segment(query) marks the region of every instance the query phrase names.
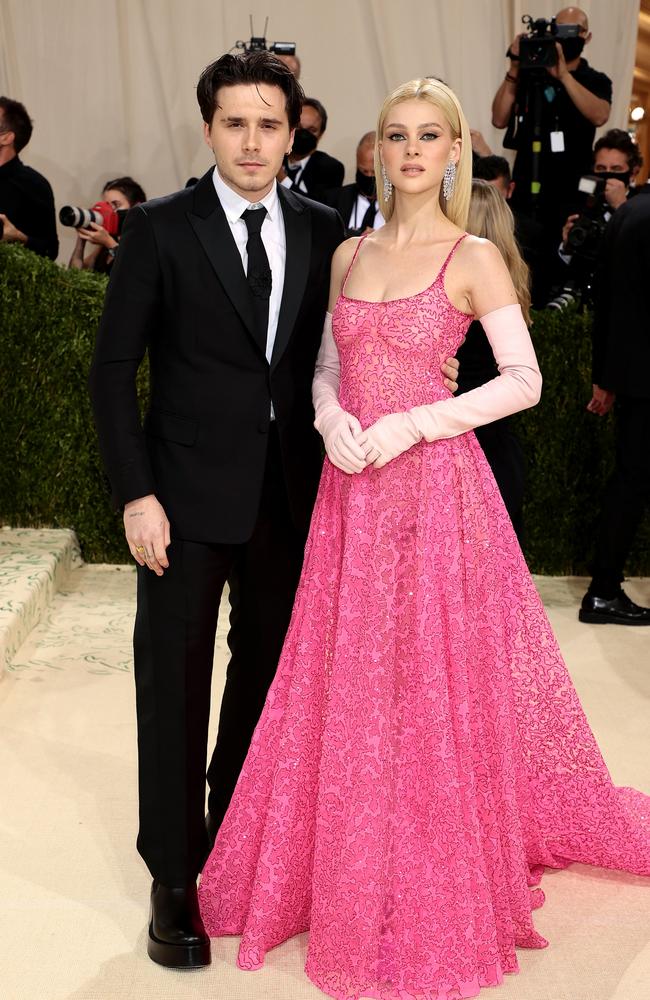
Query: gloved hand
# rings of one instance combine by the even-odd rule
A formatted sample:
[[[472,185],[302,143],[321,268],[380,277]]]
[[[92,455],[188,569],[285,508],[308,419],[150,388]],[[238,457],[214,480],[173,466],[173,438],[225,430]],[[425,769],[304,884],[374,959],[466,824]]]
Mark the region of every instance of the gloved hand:
[[[357,438],[358,443],[364,451],[367,463],[379,469],[420,441],[422,436],[410,412],[399,412],[386,415],[382,417],[364,431]]]
[[[511,304],[492,310],[480,319],[492,349],[500,374],[486,384],[457,397],[415,407],[406,412],[391,414],[382,417],[357,437],[357,442],[365,451],[368,463],[378,469],[423,439],[429,442],[456,436],[470,430],[535,405],[540,397],[542,380],[532,343],[519,305]]]
[[[331,462],[342,471],[351,474],[361,472],[367,464],[364,452],[355,439],[362,431],[359,421],[340,406],[338,399],[340,368],[338,353],[332,332],[331,313],[327,312],[312,387],[312,397],[315,413],[314,425],[323,438],[326,452]]]

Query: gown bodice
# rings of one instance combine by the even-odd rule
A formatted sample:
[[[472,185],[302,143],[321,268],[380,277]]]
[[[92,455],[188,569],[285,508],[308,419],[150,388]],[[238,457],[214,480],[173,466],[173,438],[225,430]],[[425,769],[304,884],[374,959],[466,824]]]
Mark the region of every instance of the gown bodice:
[[[455,244],[435,279],[428,287],[412,296],[376,302],[348,297],[342,291],[335,305],[332,320],[333,333],[340,359],[340,402],[343,408],[356,416],[365,428],[383,415],[450,398],[451,394],[444,384],[441,365],[457,351],[474,317],[457,309],[448,299],[444,285],[445,272],[462,237]]]

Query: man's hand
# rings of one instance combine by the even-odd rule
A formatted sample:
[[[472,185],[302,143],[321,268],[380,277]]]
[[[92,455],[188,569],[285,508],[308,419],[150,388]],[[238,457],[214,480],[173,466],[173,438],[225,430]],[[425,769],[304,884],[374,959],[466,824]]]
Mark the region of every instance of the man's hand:
[[[474,152],[480,156],[487,156],[491,155],[492,151],[481,132],[475,129],[470,129],[470,133],[472,149]]]
[[[520,53],[520,42],[521,38],[526,36],[525,31],[516,35],[509,47],[509,52],[513,55],[518,57]]]
[[[623,181],[611,178],[608,178],[605,185],[604,196],[610,208],[615,212],[627,199],[627,187]]]
[[[564,246],[566,245],[569,234],[575,222],[579,217],[578,213],[570,215],[567,219],[562,231],[562,241]]]
[[[455,393],[458,388],[457,378],[459,370],[459,363],[456,357],[451,357],[440,367],[444,377],[444,385],[450,392]]]
[[[107,249],[111,249],[117,246],[117,241],[109,234],[105,228],[98,224],[94,223],[90,223],[90,227],[86,228],[80,227],[77,231],[78,236],[84,241],[90,242],[96,245],[102,246]]]
[[[556,41],[555,45],[557,53],[557,62],[555,66],[547,66],[547,72],[562,83],[569,73],[563,49],[560,43]]]
[[[587,410],[598,415],[603,416],[607,414],[611,409],[615,400],[615,393],[600,387],[594,384],[592,387],[592,398],[587,405]]]
[[[15,227],[7,217],[5,214],[0,213],[0,220],[2,220],[3,226],[2,242],[20,242],[24,244],[27,243],[27,236]]]
[[[166,554],[166,550],[170,543],[170,525],[163,508],[154,495],[149,495],[125,504],[124,517],[125,534],[132,556],[140,566],[146,565],[161,577],[169,564]]]

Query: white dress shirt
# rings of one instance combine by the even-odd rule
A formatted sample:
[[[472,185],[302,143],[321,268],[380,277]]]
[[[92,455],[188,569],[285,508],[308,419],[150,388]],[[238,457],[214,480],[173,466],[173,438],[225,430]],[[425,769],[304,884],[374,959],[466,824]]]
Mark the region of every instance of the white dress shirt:
[[[356,201],[351,214],[348,224],[348,228],[358,230],[361,226],[366,213],[371,203],[370,199],[358,191]],[[377,204],[377,208],[372,229],[377,230],[385,225],[385,220]]]
[[[244,271],[247,275],[248,258],[247,253],[248,230],[242,216],[244,211],[258,204],[263,205],[267,211],[261,230],[261,236],[268,259],[272,277],[266,345],[266,359],[270,363],[274,346],[284,285],[286,257],[286,240],[283,216],[278,197],[275,180],[269,193],[259,202],[252,203],[238,194],[223,181],[216,166],[213,173],[214,185],[228,222],[242,260]]]

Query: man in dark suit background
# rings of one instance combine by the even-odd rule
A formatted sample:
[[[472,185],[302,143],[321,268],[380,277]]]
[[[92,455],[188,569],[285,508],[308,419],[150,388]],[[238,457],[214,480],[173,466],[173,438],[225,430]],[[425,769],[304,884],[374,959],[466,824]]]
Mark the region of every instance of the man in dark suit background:
[[[582,622],[633,625],[650,625],[650,609],[635,605],[621,588],[625,563],[650,497],[650,332],[648,324],[650,312],[650,186],[616,210],[605,233],[594,286],[596,290],[593,332],[593,395],[587,409],[604,416],[616,402],[616,466],[604,494],[591,583],[578,616]]]
[[[224,815],[276,667],[290,616],[321,466],[320,442],[312,423],[311,383],[327,305],[331,254],[344,236],[337,212],[278,186],[274,180],[299,122],[303,93],[289,68],[265,52],[222,57],[203,72],[196,92],[217,166],[190,188],[132,209],[127,218],[106,298],[90,380],[101,449],[116,505],[123,506],[126,537],[138,567],[138,601],[134,641],[138,726],[140,813],[138,848],[153,877],[148,949],[151,959],[171,967],[206,965],[211,959],[198,908],[195,881]],[[208,770],[209,796],[208,830],[204,816],[207,737],[214,642],[220,596],[227,581],[231,600],[230,659],[221,711],[217,744]],[[142,428],[137,407],[134,378],[147,350],[151,374],[151,403]]]
[[[283,186],[307,195],[311,198],[320,201],[325,201],[329,192],[342,186],[344,178],[344,165],[340,161],[316,148],[326,130],[328,117],[325,109],[321,102],[315,98],[304,98],[302,107],[299,126],[296,130],[292,150],[284,160],[283,169],[279,178]]]
[[[356,171],[355,182],[331,191],[326,198],[326,203],[336,208],[343,220],[347,237],[358,236],[366,232],[381,228],[385,221],[381,213],[377,199],[374,166],[374,150],[376,133],[372,131],[364,134],[358,144],[356,154]]]

